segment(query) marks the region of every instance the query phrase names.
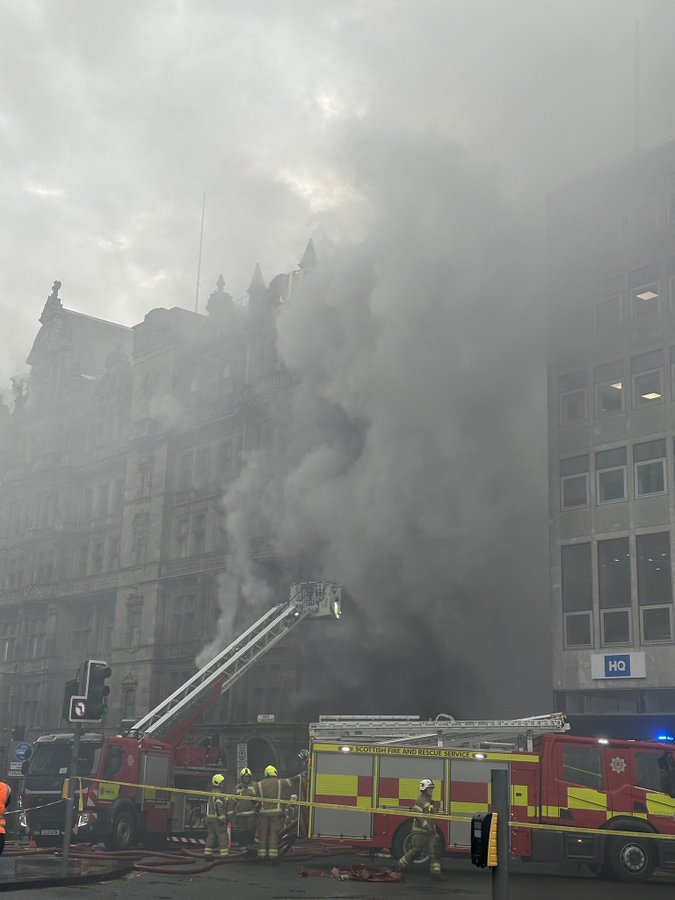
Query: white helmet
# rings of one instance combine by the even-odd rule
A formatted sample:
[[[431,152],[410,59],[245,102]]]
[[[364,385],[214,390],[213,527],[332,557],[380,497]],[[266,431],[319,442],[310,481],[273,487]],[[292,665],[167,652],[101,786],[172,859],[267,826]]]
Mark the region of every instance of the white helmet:
[[[419,788],[420,792],[423,792],[430,788],[434,788],[435,786],[433,780],[427,778],[420,780]]]

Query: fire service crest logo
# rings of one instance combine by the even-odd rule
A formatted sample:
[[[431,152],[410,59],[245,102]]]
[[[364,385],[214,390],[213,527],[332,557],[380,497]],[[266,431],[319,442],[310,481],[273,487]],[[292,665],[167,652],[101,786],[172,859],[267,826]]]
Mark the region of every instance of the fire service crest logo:
[[[614,757],[610,763],[610,767],[615,773],[619,774],[623,773],[627,769],[627,765],[624,759],[620,757]]]

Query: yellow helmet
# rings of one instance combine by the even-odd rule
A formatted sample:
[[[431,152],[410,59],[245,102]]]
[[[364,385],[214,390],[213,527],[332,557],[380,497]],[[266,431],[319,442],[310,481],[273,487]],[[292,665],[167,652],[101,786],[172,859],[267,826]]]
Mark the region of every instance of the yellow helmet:
[[[263,772],[266,777],[277,777],[278,773],[276,767],[272,765],[268,765]]]
[[[245,767],[241,769],[240,774],[241,777],[247,776],[251,777],[252,776],[252,772],[250,768],[246,767]]]
[[[221,774],[216,774],[212,777],[211,784],[216,787],[221,785],[225,781],[225,777]]]

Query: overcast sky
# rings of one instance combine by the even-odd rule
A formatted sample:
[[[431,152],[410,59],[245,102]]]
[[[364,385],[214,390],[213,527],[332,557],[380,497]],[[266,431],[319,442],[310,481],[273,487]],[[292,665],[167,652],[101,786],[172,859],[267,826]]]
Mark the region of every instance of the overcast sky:
[[[564,181],[629,153],[634,145],[635,21],[640,20],[640,137],[644,146],[673,137],[675,3],[658,0],[366,0],[328,3],[317,0],[192,0],[2,0],[0,7],[0,215],[3,219],[0,295],[4,336],[0,383],[23,367],[45,298],[55,277],[63,281],[62,298],[68,307],[132,326],[153,306],[194,305],[202,197],[207,194],[201,294],[202,305],[221,271],[233,296],[242,297],[258,260],[266,277],[294,268],[310,235],[325,245],[350,242],[367,228],[372,211],[351,165],[353,142],[387,131],[424,144],[431,138],[461,143],[516,203],[536,212],[542,209],[546,192]]]

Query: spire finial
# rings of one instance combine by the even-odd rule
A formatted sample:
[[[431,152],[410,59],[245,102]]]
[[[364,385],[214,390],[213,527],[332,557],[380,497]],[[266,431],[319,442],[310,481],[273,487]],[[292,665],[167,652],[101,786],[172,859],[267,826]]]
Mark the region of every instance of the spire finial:
[[[54,280],[52,287],[52,292],[48,297],[44,308],[39,320],[43,324],[50,320],[63,308],[61,300],[58,295],[58,293],[61,287],[61,282],[58,280]]]
[[[302,258],[299,264],[300,269],[304,271],[309,271],[315,269],[318,263],[318,259],[312,238],[310,239],[307,245]]]

